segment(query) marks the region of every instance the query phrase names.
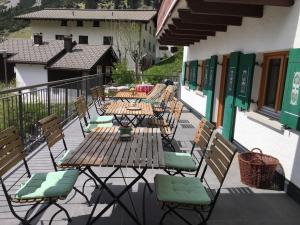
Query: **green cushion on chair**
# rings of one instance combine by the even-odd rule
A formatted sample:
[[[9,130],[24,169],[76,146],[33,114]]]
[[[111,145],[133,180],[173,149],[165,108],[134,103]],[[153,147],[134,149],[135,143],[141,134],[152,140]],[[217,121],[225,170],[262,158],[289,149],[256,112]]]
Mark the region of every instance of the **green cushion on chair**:
[[[99,116],[91,118],[91,121],[90,119],[89,123],[94,124],[110,123],[112,123],[113,119],[113,116]]]
[[[45,173],[39,173],[33,174],[31,178],[16,192],[15,197],[17,199],[25,200],[39,198],[61,197],[65,197],[69,194],[73,187],[79,175],[79,170],[64,170],[66,171],[61,171]]]
[[[67,157],[67,156],[71,155],[69,154],[73,152],[73,150],[66,150],[62,156],[63,157],[60,157],[57,161],[56,159],[56,163],[58,166],[62,164]]]
[[[92,132],[93,129],[100,127],[111,127],[114,125],[111,123],[103,123],[99,124],[90,124],[86,127],[84,128],[84,132],[88,133]]]
[[[208,205],[212,202],[205,188],[198,177],[180,177],[164,175],[156,175],[154,179],[155,187],[158,200],[162,202],[175,203],[193,205]]]
[[[187,171],[195,171],[197,168],[197,166],[192,157],[191,154],[187,153],[175,152],[164,152],[164,158],[166,166],[169,169],[175,169]]]

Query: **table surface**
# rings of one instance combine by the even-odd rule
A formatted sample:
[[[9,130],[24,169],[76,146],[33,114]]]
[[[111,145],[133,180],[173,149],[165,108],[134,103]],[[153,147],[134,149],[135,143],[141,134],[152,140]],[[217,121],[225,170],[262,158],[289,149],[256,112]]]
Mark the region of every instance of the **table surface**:
[[[94,166],[113,167],[111,166],[120,167],[143,168],[165,168],[165,166],[161,136],[159,128],[134,128],[132,132],[133,136],[131,141],[121,141],[119,137],[119,127],[112,127],[108,128],[102,127],[97,129],[88,135],[77,148],[72,151],[66,158],[62,164],[62,166],[68,167],[73,166]]]
[[[147,98],[147,94],[144,92],[138,92],[134,93],[134,96],[131,92],[127,91],[121,91],[117,93],[114,97],[114,98],[118,98],[123,99],[121,98],[128,99],[143,99]]]
[[[110,115],[123,115],[148,116],[152,116],[154,115],[152,107],[153,106],[149,103],[136,103],[118,102],[112,102],[108,107],[105,113],[105,114]],[[139,110],[132,110],[126,109],[129,107],[137,107],[141,109]]]

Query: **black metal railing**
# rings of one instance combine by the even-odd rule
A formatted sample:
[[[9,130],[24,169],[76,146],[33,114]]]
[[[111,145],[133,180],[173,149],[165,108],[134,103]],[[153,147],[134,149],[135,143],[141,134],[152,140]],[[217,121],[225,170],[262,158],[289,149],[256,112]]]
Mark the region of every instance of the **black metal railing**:
[[[95,86],[105,83],[107,75],[90,75],[77,78],[74,78],[51,82],[35,85],[18,88],[4,90],[0,91],[0,130],[13,126],[17,127],[22,138],[23,143],[28,151],[34,149],[36,145],[40,143],[41,137],[41,132],[37,122],[41,119],[52,114],[57,114],[61,119],[62,123],[66,123],[76,116],[74,102],[79,95],[84,95],[88,104],[93,103],[90,94],[90,89]],[[144,75],[142,81],[161,79],[154,75]],[[164,79],[169,79],[175,81],[179,79],[174,76],[163,76]]]

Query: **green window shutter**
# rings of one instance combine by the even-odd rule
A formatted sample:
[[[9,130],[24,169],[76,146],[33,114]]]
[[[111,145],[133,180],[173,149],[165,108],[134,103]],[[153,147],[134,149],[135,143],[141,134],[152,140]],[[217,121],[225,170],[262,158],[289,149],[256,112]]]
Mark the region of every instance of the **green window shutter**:
[[[229,64],[227,74],[226,82],[225,97],[224,110],[224,114],[222,127],[222,133],[225,138],[231,141],[232,141],[234,133],[235,119],[235,117],[236,109],[234,105],[235,101],[236,85],[238,69],[239,65],[239,61],[241,53],[239,52],[234,52],[230,54]]]
[[[208,77],[206,85],[206,93],[207,97],[206,108],[206,114],[205,116],[208,121],[211,121],[212,119],[213,107],[214,96],[215,82],[217,66],[218,58],[217,56],[212,56],[210,60],[208,73]]]
[[[206,94],[208,89],[209,77],[209,71],[210,63],[210,59],[206,59],[208,60],[205,60],[205,66],[204,64],[205,68],[204,72],[205,70],[204,77],[204,85],[203,90],[204,94]]]
[[[182,72],[181,81],[181,85],[184,85],[185,84],[186,74],[186,62],[183,62],[182,65]]]
[[[299,94],[300,84],[300,49],[294,49],[290,50],[288,67],[287,71],[285,85],[283,100],[281,112],[281,117],[280,121],[285,125],[296,130],[300,130],[300,98]]]
[[[190,64],[190,78],[189,87],[191,90],[195,90],[197,86],[197,82],[198,70],[198,60],[194,60],[196,61],[191,61]]]
[[[240,61],[238,73],[238,77],[236,95],[235,106],[239,107],[239,108],[244,110],[248,110],[250,103],[252,87],[254,70],[256,54],[242,54],[240,57]]]

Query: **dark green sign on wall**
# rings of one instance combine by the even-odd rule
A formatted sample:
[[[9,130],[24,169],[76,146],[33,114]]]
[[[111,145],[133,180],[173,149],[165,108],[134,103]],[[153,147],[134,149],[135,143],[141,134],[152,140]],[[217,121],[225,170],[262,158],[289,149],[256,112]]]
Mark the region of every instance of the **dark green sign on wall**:
[[[237,79],[238,77],[236,95],[235,106],[239,107],[239,108],[244,110],[248,110],[250,104],[252,89],[253,78],[254,70],[256,55],[254,54],[242,54],[240,57],[240,61],[239,65],[238,74]]]
[[[182,72],[181,81],[181,85],[184,85],[185,84],[186,74],[186,62],[183,62],[182,65]]]
[[[289,60],[286,78],[285,85],[284,94],[281,112],[281,117],[280,121],[287,126],[296,130],[300,130],[300,92],[299,94],[300,88],[300,49],[291,49],[289,56]]]
[[[218,61],[218,57],[215,55],[211,57],[211,58],[209,61],[209,65],[208,70],[206,64],[205,73],[205,94],[207,95],[206,110],[206,114],[205,116],[208,121],[211,121],[212,119],[213,108],[214,94],[215,84],[217,65]],[[207,60],[206,63],[207,65]]]

